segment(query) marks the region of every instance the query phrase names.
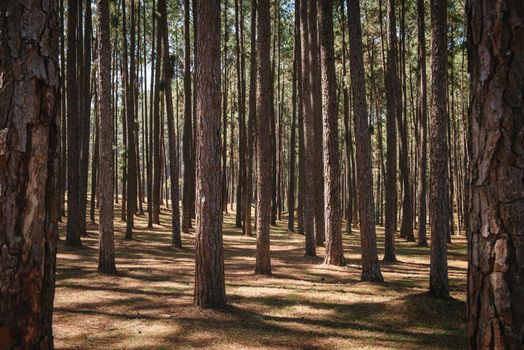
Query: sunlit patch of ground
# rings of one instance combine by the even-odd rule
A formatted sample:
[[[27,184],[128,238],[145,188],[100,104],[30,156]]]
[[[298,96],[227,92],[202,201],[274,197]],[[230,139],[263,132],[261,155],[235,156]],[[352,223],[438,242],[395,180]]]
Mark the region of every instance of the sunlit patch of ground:
[[[125,222],[115,220],[118,276],[105,276],[97,272],[98,245],[96,224],[89,222],[89,237],[83,237],[83,246],[79,248],[66,247],[61,241],[59,246],[54,323],[55,346],[59,349],[419,349],[465,349],[465,289],[467,265],[465,258],[466,241],[463,237],[453,236],[453,244],[449,244],[449,273],[452,299],[445,301],[433,299],[426,294],[429,274],[429,250],[397,238],[397,264],[381,264],[385,282],[380,284],[360,283],[359,231],[344,236],[345,256],[349,265],[343,267],[323,266],[323,248],[317,248],[318,259],[303,257],[304,236],[287,232],[285,221],[271,228],[273,277],[253,275],[256,237],[245,237],[234,225],[234,216],[225,214],[224,233],[227,293],[230,306],[222,311],[200,310],[192,306],[194,255],[193,234],[183,234],[183,249],[172,249],[171,244],[170,211],[163,210],[161,220],[163,224],[147,229],[147,216],[137,217],[134,241],[123,240]],[[383,253],[383,229],[377,226],[380,258]],[[66,228],[61,225],[61,236]]]

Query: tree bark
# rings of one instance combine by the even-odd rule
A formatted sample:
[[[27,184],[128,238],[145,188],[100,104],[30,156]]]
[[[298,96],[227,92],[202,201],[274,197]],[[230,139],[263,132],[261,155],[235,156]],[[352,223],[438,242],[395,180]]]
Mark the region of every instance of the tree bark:
[[[522,108],[522,93],[524,89],[524,73],[523,69],[524,53],[522,42],[524,15],[524,2],[510,0],[477,2],[469,0],[467,5],[468,21],[469,70],[471,77],[471,103],[469,113],[469,140],[468,145],[471,162],[470,166],[467,221],[468,247],[468,299],[467,303],[468,327],[468,348],[473,349],[521,349],[524,345],[524,290],[523,286],[524,268],[524,241],[522,231],[524,224],[524,169],[524,116]]]
[[[0,3],[0,108],[0,203],[0,349],[53,349],[52,321],[55,280],[59,179],[58,163],[60,88],[59,83],[58,50],[60,26],[57,1],[42,2],[36,1],[9,1]]]
[[[80,204],[79,200],[80,196],[79,171],[80,147],[80,120],[78,112],[79,106],[78,100],[77,65],[77,24],[78,0],[68,0],[67,23],[67,54],[66,63],[67,85],[67,130],[68,134],[67,157],[68,171],[67,182],[68,190],[67,196],[68,200],[67,209],[67,222],[66,245],[77,246],[81,245],[80,233]]]
[[[111,48],[109,19],[110,15],[108,0],[98,0],[97,4],[98,8],[97,12],[99,29],[98,28],[99,46],[98,54],[99,64],[98,90],[99,100],[98,104],[99,128],[100,137],[99,140],[99,160],[100,164],[99,175],[99,200],[100,204],[99,233],[100,240],[98,270],[99,272],[109,274],[116,274],[114,247],[114,228],[113,223],[114,215],[113,211],[114,207],[113,200],[114,191],[113,172],[113,131],[114,127],[111,109]]]
[[[223,308],[226,304],[222,231],[222,209],[220,152],[221,146],[220,83],[220,0],[199,0],[196,8],[197,22],[206,24],[198,28],[196,41],[199,57],[196,68],[197,130],[196,156],[197,161],[196,168],[196,264],[194,302],[196,306],[207,308]]]
[[[387,53],[387,69],[385,78],[387,107],[386,125],[387,139],[386,166],[385,193],[385,248],[384,261],[392,262],[396,261],[395,246],[396,222],[396,205],[397,191],[396,187],[397,159],[397,146],[396,119],[398,108],[397,90],[399,86],[398,82],[397,63],[397,43],[394,4],[394,0],[388,0],[387,5],[387,15],[388,19],[387,24],[388,48]]]
[[[325,235],[325,264],[342,266],[345,262],[343,255],[343,251],[341,231],[340,184],[339,186],[340,170],[339,164],[340,158],[338,144],[338,114],[336,96],[333,19],[333,0],[321,1],[319,9],[321,54],[322,98],[323,135],[324,191]]]
[[[314,161],[312,155],[314,151],[314,129],[311,100],[310,69],[310,60],[309,53],[310,49],[309,40],[308,15],[308,0],[302,0],[300,4],[301,47],[302,55],[302,72],[301,76],[302,82],[302,104],[304,144],[303,164],[304,172],[303,179],[304,177],[303,196],[304,201],[303,208],[303,221],[305,237],[305,256],[316,256],[314,222],[314,208],[313,204],[314,190],[314,171]]]
[[[419,108],[418,112],[419,116],[419,137],[418,148],[419,172],[417,193],[419,213],[418,214],[418,246],[427,246],[426,229],[426,218],[427,214],[426,210],[427,168],[427,97],[426,58],[425,25],[425,19],[424,0],[417,0],[418,24],[418,45],[419,75]]]
[[[360,18],[360,7],[359,0],[349,0],[348,22],[349,40],[350,71],[353,97],[354,101],[354,126],[357,162],[356,166],[357,174],[359,212],[360,224],[362,267],[361,281],[382,282],[383,278],[378,260],[375,228],[371,152],[371,136],[369,130],[367,110],[365,78],[364,73],[364,64],[362,46],[362,32]]]
[[[255,273],[271,275],[270,246],[271,195],[271,144],[268,140],[271,134],[270,129],[271,114],[270,99],[271,70],[270,61],[270,4],[269,0],[258,0],[258,21],[257,25],[258,43],[257,49],[258,53],[257,99],[256,111],[257,113],[257,137],[256,141],[257,153],[256,163],[257,173],[256,231],[257,235],[257,248]]]
[[[447,239],[449,232],[449,220],[448,207],[449,203],[448,162],[448,149],[446,132],[447,118],[446,95],[447,57],[447,0],[433,0],[431,7],[432,58],[431,65],[432,74],[431,91],[430,142],[430,182],[431,186],[430,197],[431,241],[430,280],[430,292],[437,297],[445,298],[449,296],[447,256]]]
[[[183,139],[183,162],[184,166],[183,183],[182,222],[182,232],[187,233],[192,226],[191,221],[192,215],[191,213],[194,206],[191,202],[192,200],[192,188],[194,188],[195,175],[194,170],[194,160],[192,156],[193,130],[192,121],[191,72],[190,67],[191,63],[190,18],[190,0],[184,0],[184,87],[184,116]]]

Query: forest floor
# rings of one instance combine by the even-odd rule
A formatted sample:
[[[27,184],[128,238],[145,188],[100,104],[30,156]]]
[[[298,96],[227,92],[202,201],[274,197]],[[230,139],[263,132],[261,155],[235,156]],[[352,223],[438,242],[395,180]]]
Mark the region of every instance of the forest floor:
[[[170,244],[170,212],[163,210],[161,220],[164,224],[147,229],[147,215],[137,218],[133,241],[124,240],[125,223],[117,219],[115,223],[116,262],[119,276],[100,275],[97,271],[98,247],[96,223],[88,223],[88,237],[83,237],[83,246],[78,248],[67,247],[60,240],[58,250],[54,325],[55,345],[57,349],[322,349],[460,349],[466,348],[465,312],[466,258],[466,241],[464,237],[453,236],[453,243],[449,245],[449,279],[452,298],[446,301],[434,299],[427,295],[429,276],[429,250],[397,238],[397,264],[380,263],[385,283],[373,284],[360,282],[360,242],[358,230],[344,236],[345,256],[349,265],[342,267],[323,265],[323,248],[317,248],[318,258],[304,258],[304,236],[287,232],[285,221],[271,228],[272,277],[254,275],[256,238],[243,236],[240,229],[234,227],[234,215],[224,215],[224,228],[226,291],[230,307],[220,311],[193,308],[194,260],[194,234],[183,234],[183,249],[173,249]],[[380,258],[383,254],[383,228],[377,226]],[[61,237],[64,237],[65,225],[60,225]]]

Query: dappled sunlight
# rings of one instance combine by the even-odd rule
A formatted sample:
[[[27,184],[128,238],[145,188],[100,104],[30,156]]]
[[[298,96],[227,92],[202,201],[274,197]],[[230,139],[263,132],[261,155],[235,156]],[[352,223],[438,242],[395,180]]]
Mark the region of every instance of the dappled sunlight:
[[[304,257],[304,236],[287,232],[286,221],[271,227],[272,276],[254,275],[256,237],[245,237],[239,229],[234,227],[234,214],[224,216],[224,233],[226,285],[229,305],[225,310],[204,310],[193,307],[194,261],[194,232],[182,235],[183,249],[173,249],[171,244],[170,212],[163,207],[161,224],[148,229],[146,216],[137,216],[133,241],[124,241],[125,222],[115,220],[115,245],[118,276],[108,276],[97,273],[98,246],[96,224],[89,223],[89,237],[83,237],[83,247],[73,248],[59,244],[54,328],[56,347],[60,349],[98,349],[102,347],[138,349],[203,348],[230,349],[274,349],[393,348],[414,349],[422,347],[432,349],[465,347],[455,340],[465,338],[464,311],[466,263],[464,237],[454,236],[450,247],[449,274],[452,299],[448,301],[434,300],[427,295],[429,267],[429,248],[418,247],[413,243],[397,239],[397,263],[380,263],[386,282],[376,284],[360,282],[360,238],[357,231],[343,235],[347,266],[330,266],[323,263],[324,247],[317,247],[317,258]],[[383,253],[383,229],[378,227],[379,258]]]

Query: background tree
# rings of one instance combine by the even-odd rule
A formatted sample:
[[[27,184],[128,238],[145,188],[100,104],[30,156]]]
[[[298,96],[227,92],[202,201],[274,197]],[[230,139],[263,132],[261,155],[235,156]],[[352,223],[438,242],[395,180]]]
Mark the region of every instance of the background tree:
[[[523,27],[524,19],[524,3],[517,1],[488,1],[481,4],[470,0],[467,5],[468,23],[468,49],[470,65],[472,99],[469,114],[469,140],[468,145],[471,157],[469,184],[467,228],[469,254],[467,306],[468,347],[472,349],[486,348],[495,349],[517,349],[523,347],[524,311],[524,290],[522,286],[524,247],[522,236],[524,199],[524,171],[522,167],[524,160],[524,117],[520,99],[524,90],[524,73],[522,66],[524,51],[522,44]]]

